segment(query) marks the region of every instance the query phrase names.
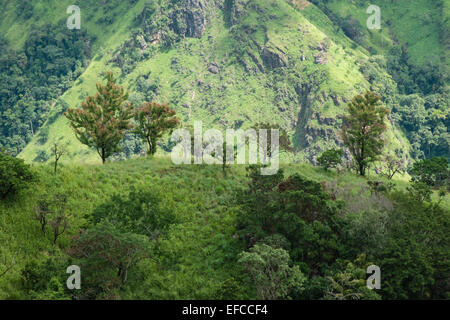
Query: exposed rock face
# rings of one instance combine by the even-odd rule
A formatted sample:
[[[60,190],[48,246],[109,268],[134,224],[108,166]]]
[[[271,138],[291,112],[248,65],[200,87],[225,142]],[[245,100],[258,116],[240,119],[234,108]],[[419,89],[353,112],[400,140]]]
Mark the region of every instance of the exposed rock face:
[[[207,22],[207,18],[206,9],[210,2],[214,2],[210,0],[183,0],[180,5],[180,9],[174,11],[172,15],[172,27],[174,31],[178,34],[183,36],[188,37],[200,38],[204,32]]]
[[[249,1],[250,0],[233,0],[231,5],[233,6],[230,8],[231,12],[231,21],[230,21],[232,25],[235,25],[241,17],[245,14],[246,10],[246,7]]]
[[[328,57],[326,53],[321,52],[319,53],[315,55],[314,54],[315,62],[315,63],[326,64],[328,63]]]
[[[217,64],[215,63],[211,63],[208,68],[209,71],[214,74],[218,74],[219,73],[219,69]]]
[[[287,59],[284,53],[279,49],[272,49],[267,47],[263,47],[261,54],[261,57],[263,61],[267,67],[272,69],[275,68],[286,67],[287,65]]]
[[[142,50],[146,50],[148,47],[148,46],[143,36],[141,35],[140,34],[137,38],[137,40],[139,43],[140,47]]]

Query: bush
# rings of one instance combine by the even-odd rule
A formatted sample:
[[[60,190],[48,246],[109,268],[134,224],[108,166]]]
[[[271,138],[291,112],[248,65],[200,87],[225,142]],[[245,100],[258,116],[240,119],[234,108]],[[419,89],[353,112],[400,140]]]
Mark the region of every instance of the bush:
[[[52,252],[53,255],[41,261],[32,260],[25,265],[21,272],[22,284],[23,288],[30,298],[34,299],[54,300],[58,299],[65,300],[72,298],[70,292],[66,286],[66,280],[68,276],[66,273],[66,269],[70,262],[64,257],[59,255],[55,252]]]
[[[163,195],[154,190],[149,190],[142,188],[139,189],[132,187],[129,194],[126,196],[119,194],[113,195],[111,199],[97,207],[93,212],[91,220],[95,225],[104,221],[108,221],[114,224],[116,228],[123,232],[127,232],[139,234],[147,236],[152,239],[156,239],[167,232],[168,228],[173,224],[177,222],[176,214],[170,209],[165,207],[166,204],[163,200]]]
[[[126,283],[130,275],[130,271],[142,260],[149,257],[150,243],[147,237],[131,233],[124,233],[117,229],[114,225],[109,222],[103,222],[89,229],[74,239],[68,251],[69,255],[75,259],[76,263],[83,271],[83,283],[81,291],[77,293],[81,299],[113,299],[117,297],[117,293]]]
[[[320,165],[326,170],[328,170],[328,168],[332,168],[336,167],[342,163],[341,157],[342,157],[344,153],[341,149],[332,149],[324,151],[320,156],[319,156],[317,160]]]
[[[247,252],[242,252],[239,256],[239,263],[245,266],[249,274],[256,291],[257,299],[268,299],[272,300],[280,298],[289,298],[291,292],[300,292],[304,290],[304,283],[306,279],[305,275],[301,272],[298,266],[290,266],[290,257],[286,250],[279,248],[274,248],[264,244],[257,244]]]
[[[7,197],[11,197],[15,195],[20,191],[28,187],[31,182],[35,181],[35,175],[30,166],[24,163],[24,160],[13,157],[5,153],[0,151],[0,199],[6,199]]]
[[[437,187],[447,184],[450,177],[450,172],[448,168],[448,160],[443,157],[435,157],[431,159],[426,159],[415,162],[412,168],[410,173],[412,177],[412,182],[422,182],[432,187]]]

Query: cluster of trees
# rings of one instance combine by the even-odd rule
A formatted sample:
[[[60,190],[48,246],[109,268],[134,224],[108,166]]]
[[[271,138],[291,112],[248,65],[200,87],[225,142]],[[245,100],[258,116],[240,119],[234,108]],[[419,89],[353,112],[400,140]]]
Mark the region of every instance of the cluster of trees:
[[[29,34],[23,50],[14,50],[6,38],[0,36],[0,73],[2,80],[0,84],[0,147],[4,147],[14,154],[19,153],[43,124],[54,99],[58,98],[62,93],[72,86],[73,82],[81,73],[89,56],[89,45],[90,39],[84,30],[68,30],[63,22],[56,25],[47,25],[37,28]]]
[[[448,242],[446,245],[449,212],[437,203],[415,197],[414,192],[379,189],[376,193],[386,201],[394,204],[387,212],[374,206],[355,213],[349,211],[348,203],[338,199],[334,201],[326,187],[295,174],[287,178],[281,172],[275,176],[260,176],[257,166],[250,166],[248,170],[249,182],[247,189],[241,191],[238,199],[242,210],[237,219],[237,230],[248,249],[240,255],[239,261],[248,274],[242,278],[242,283],[253,288],[258,299],[372,299],[445,298],[449,289],[445,279],[448,275]],[[366,287],[366,268],[373,263],[382,269],[381,290],[371,290]]]
[[[77,235],[71,238],[69,245],[65,247],[63,255],[54,245],[49,257],[40,261],[30,260],[22,269],[23,288],[28,295],[35,299],[119,299],[121,290],[129,284],[130,277],[133,281],[136,276],[135,271],[139,262],[151,259],[155,259],[158,254],[158,243],[165,238],[170,226],[178,222],[177,216],[173,209],[162,201],[163,196],[157,191],[144,187],[136,188],[132,187],[128,194],[115,194],[109,200],[95,208],[90,216],[84,228],[79,231]],[[62,234],[68,225],[66,220],[64,225],[59,222],[59,228],[55,231],[54,222],[61,216],[69,218],[69,213],[65,205],[67,199],[65,194],[52,189],[46,194],[41,194],[41,199],[36,206],[36,217],[39,221],[44,235],[47,229],[46,218],[55,233],[51,235],[55,246],[58,235]],[[67,277],[65,271],[68,266],[74,264],[79,266],[82,271],[82,290],[72,291],[68,290],[65,284]],[[53,181],[57,181],[59,177],[52,177]]]
[[[366,172],[370,165],[376,162],[381,162],[381,167],[376,168],[376,172],[385,175],[390,181],[396,173],[403,173],[408,171],[412,178],[411,192],[424,199],[429,199],[433,188],[436,189],[442,188],[441,192],[447,192],[450,187],[450,181],[448,165],[448,160],[444,157],[435,157],[428,159],[423,159],[415,162],[408,170],[405,158],[400,155],[389,154],[383,157],[383,153],[384,143],[383,134],[386,128],[385,122],[385,118],[390,112],[380,104],[381,97],[372,92],[366,92],[365,94],[356,96],[348,105],[348,114],[344,116],[342,131],[342,136],[344,144],[348,149],[354,162],[354,166],[356,170],[361,176],[365,176]],[[340,149],[330,149],[325,151],[317,158],[317,162],[326,170],[338,166],[342,163],[342,159],[344,152]],[[377,186],[383,183],[377,182]]]
[[[80,142],[90,147],[95,148],[104,164],[107,158],[120,150],[120,143],[128,130],[138,135],[142,140],[146,142],[148,147],[147,154],[152,155],[157,151],[157,140],[161,138],[163,134],[177,127],[180,121],[176,116],[176,112],[168,107],[167,105],[147,102],[143,104],[140,108],[134,108],[132,103],[127,102],[129,94],[121,86],[117,85],[112,72],[107,72],[106,77],[107,81],[106,85],[97,84],[97,94],[93,96],[89,96],[81,105],[81,109],[68,109],[65,114],[75,132],[76,136]],[[135,125],[129,120],[134,117]]]

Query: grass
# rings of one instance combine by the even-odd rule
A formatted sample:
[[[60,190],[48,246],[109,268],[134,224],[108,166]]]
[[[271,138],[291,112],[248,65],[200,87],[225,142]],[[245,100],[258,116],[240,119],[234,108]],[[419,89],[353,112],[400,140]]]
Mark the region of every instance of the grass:
[[[445,42],[440,38],[441,30],[440,24],[444,21],[445,12],[440,11],[440,5],[444,5],[447,1],[409,0],[399,0],[394,2],[390,0],[356,1],[351,1],[331,0],[327,6],[341,17],[350,16],[357,19],[362,26],[366,29],[366,22],[369,16],[366,12],[366,10],[370,4],[380,6],[381,12],[381,20],[382,26],[381,30],[368,30],[369,36],[365,46],[374,48],[379,54],[386,54],[394,43],[405,44],[412,63],[417,66],[421,66],[427,63],[438,63],[445,53]]]
[[[39,164],[34,166],[40,177],[39,183],[14,201],[0,203],[0,240],[2,244],[0,255],[8,261],[16,253],[16,266],[5,276],[0,278],[0,299],[26,299],[22,292],[20,271],[30,260],[42,260],[56,250],[64,251],[80,229],[85,227],[93,210],[116,194],[124,196],[133,188],[151,190],[161,196],[163,205],[177,215],[178,223],[171,228],[166,239],[161,242],[160,253],[172,266],[169,270],[151,262],[143,267],[153,277],[146,277],[152,284],[148,286],[143,283],[135,285],[136,291],[124,293],[123,299],[144,295],[150,299],[208,299],[223,281],[233,276],[235,262],[227,257],[235,256],[242,249],[235,238],[235,218],[240,209],[234,201],[235,193],[247,184],[245,165],[232,165],[225,176],[220,165],[175,165],[166,157],[153,157],[107,163],[103,165],[91,164],[61,164],[55,181],[51,165]],[[349,172],[328,171],[310,164],[281,164],[285,177],[297,173],[316,182],[326,183],[331,189],[334,183],[351,208],[363,208],[374,204],[364,178]],[[56,247],[52,245],[50,235],[42,236],[38,221],[34,219],[34,208],[38,199],[55,187],[69,196],[67,211],[71,217],[68,231],[61,236]],[[396,176],[393,181],[399,190],[405,190],[407,182]],[[450,196],[445,196],[442,205],[450,206]],[[155,281],[160,291],[146,291],[146,288],[155,288]]]

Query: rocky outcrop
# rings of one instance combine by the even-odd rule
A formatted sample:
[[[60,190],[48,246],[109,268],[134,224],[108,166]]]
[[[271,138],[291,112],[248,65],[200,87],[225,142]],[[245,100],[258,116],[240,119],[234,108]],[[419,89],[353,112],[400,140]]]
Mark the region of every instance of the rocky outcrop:
[[[287,59],[284,52],[280,49],[279,48],[273,49],[268,47],[264,47],[261,53],[261,57],[263,61],[266,66],[267,67],[271,69],[275,68],[286,67],[287,65]]]
[[[205,30],[207,23],[207,8],[210,3],[215,1],[207,0],[182,0],[179,9],[174,10],[171,16],[172,22],[172,28],[174,32],[184,37],[189,37],[200,38]]]
[[[218,74],[219,72],[219,68],[217,64],[213,62],[209,64],[208,68],[209,72],[210,72],[214,74]]]
[[[232,0],[231,3],[230,7],[225,9],[230,11],[230,21],[231,25],[233,25],[237,24],[240,18],[244,15],[246,11],[246,7],[249,1],[250,0]]]

